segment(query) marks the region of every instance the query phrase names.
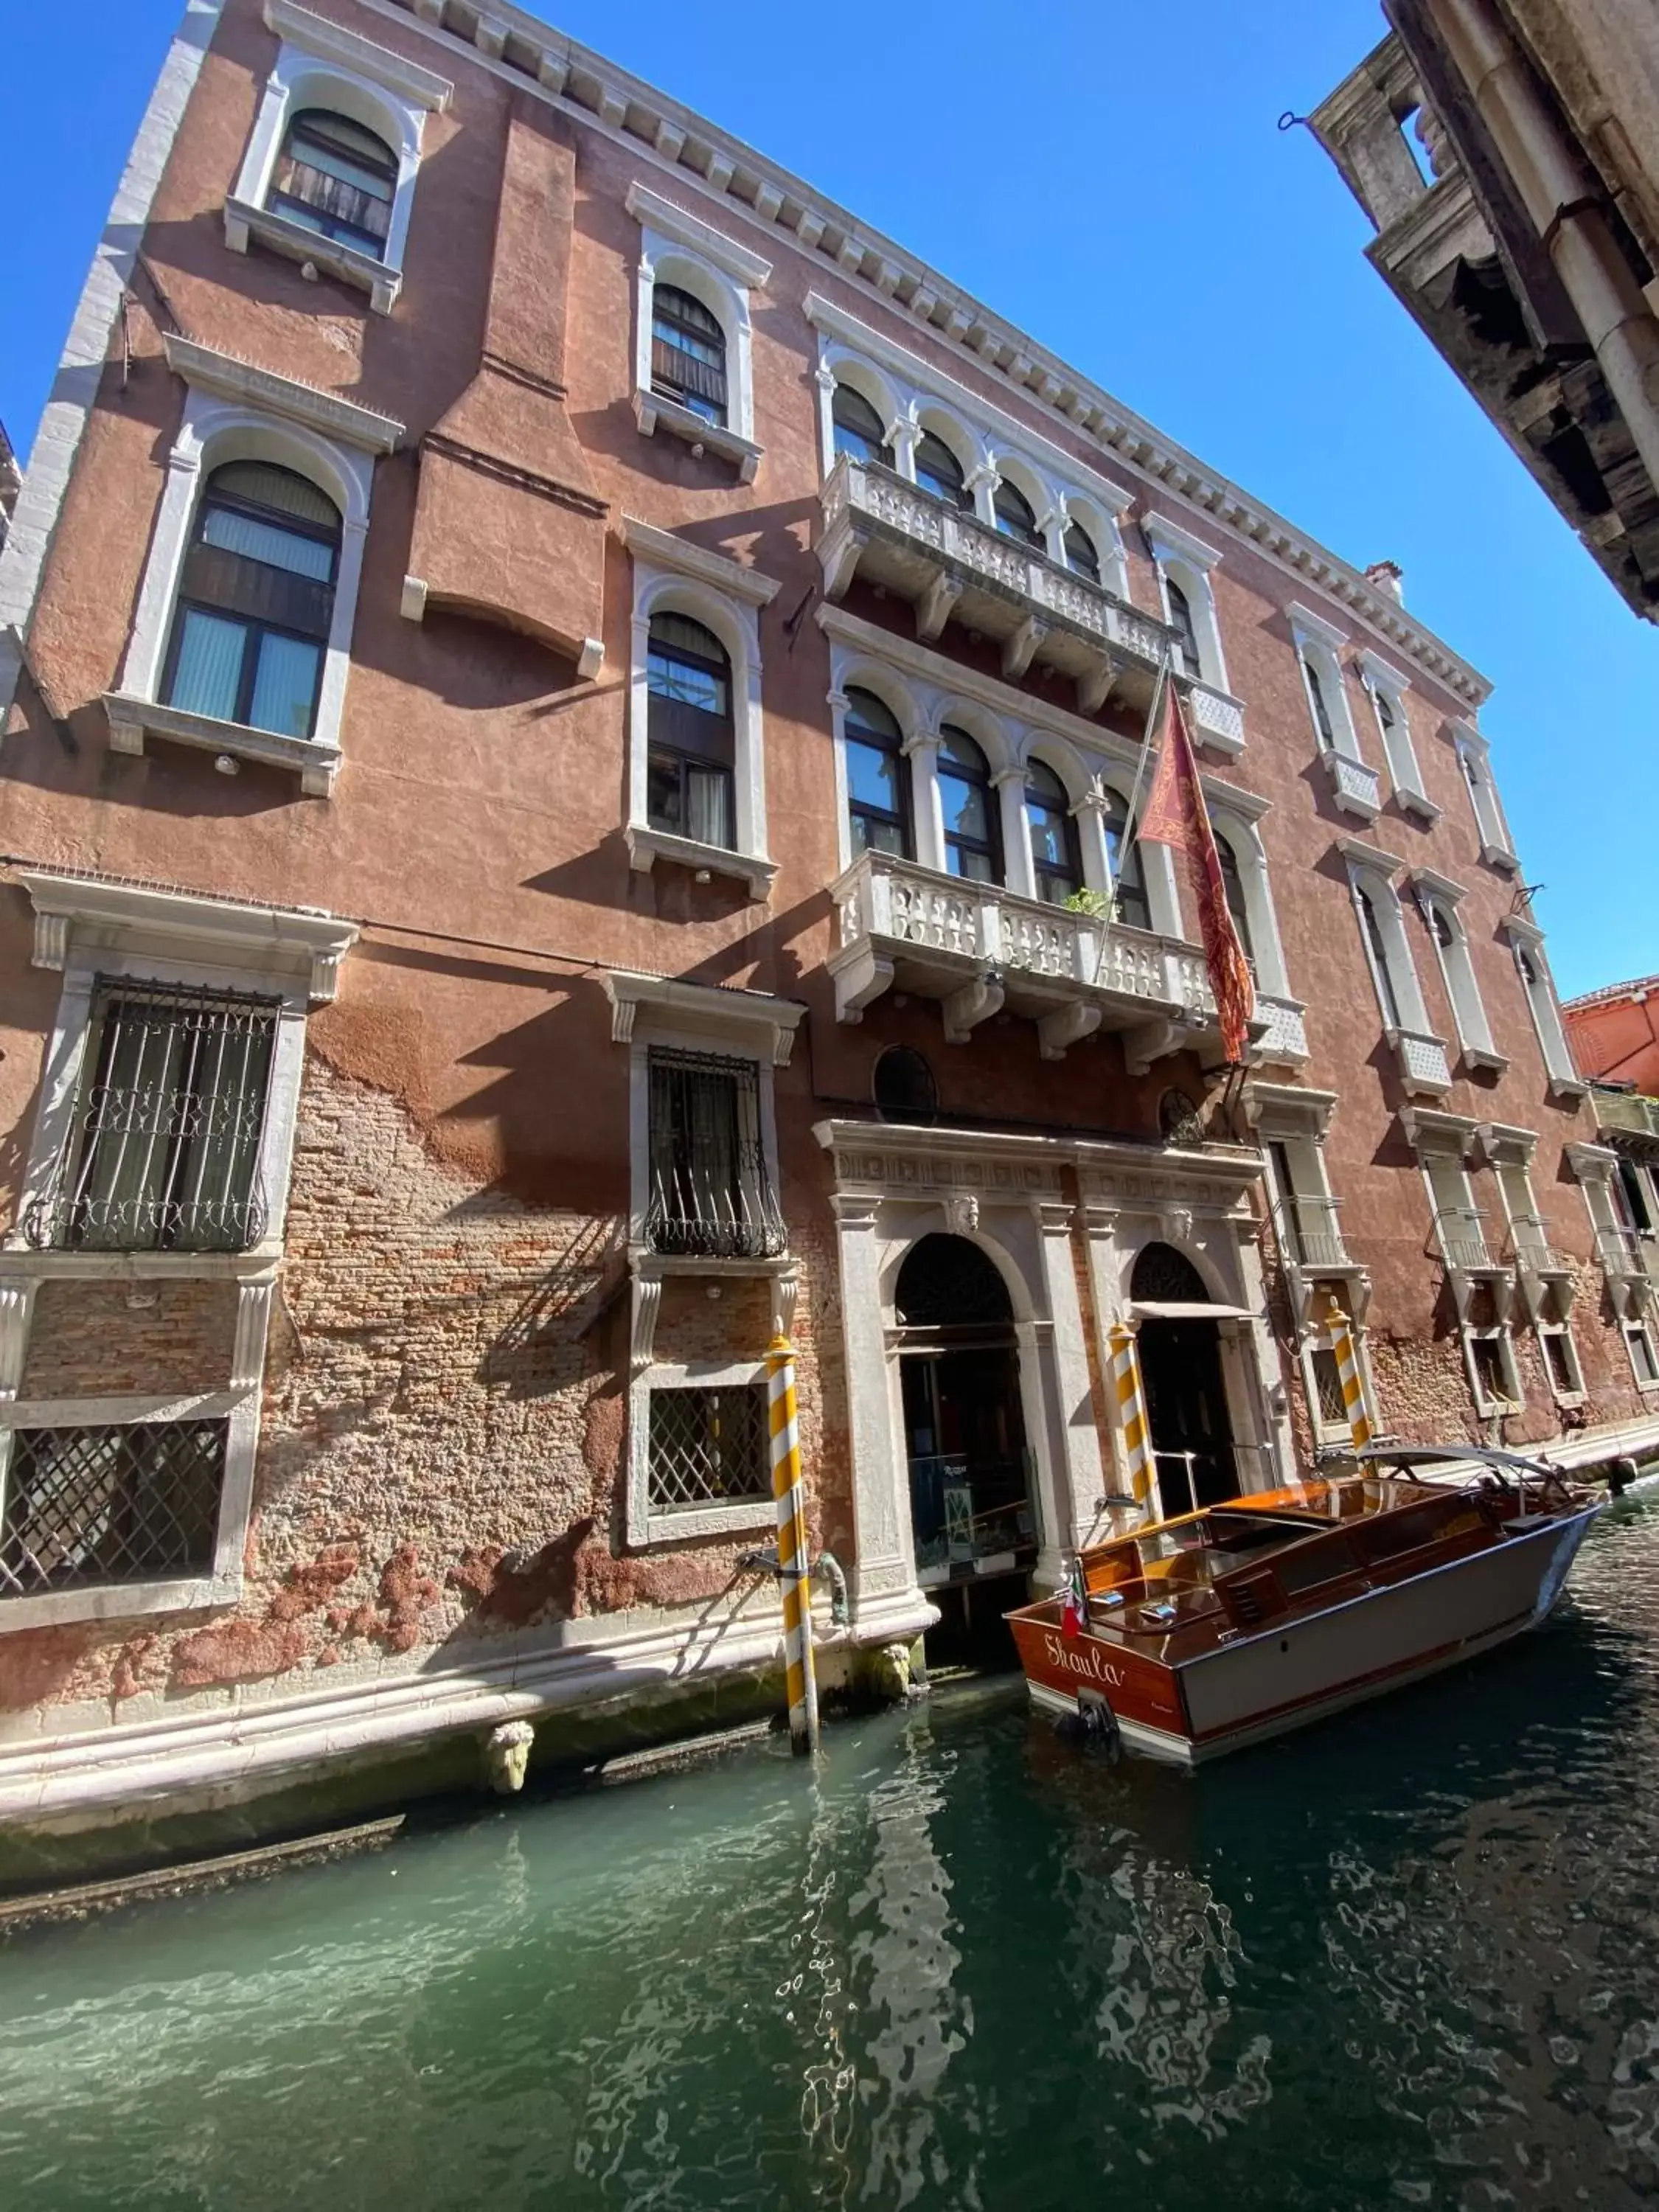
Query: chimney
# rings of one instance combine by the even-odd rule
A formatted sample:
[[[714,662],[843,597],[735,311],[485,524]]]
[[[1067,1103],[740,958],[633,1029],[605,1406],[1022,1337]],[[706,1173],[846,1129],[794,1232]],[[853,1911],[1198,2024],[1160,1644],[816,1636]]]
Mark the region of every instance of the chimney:
[[[1403,573],[1399,564],[1391,560],[1385,559],[1369,565],[1364,572],[1367,580],[1378,591],[1397,604],[1403,605]]]

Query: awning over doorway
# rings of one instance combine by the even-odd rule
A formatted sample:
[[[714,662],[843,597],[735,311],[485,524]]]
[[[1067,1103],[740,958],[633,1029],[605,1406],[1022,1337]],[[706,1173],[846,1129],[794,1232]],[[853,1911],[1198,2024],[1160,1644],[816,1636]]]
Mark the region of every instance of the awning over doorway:
[[[1132,1300],[1129,1308],[1130,1317],[1136,1320],[1254,1320],[1256,1316],[1251,1310],[1218,1303],[1189,1301]]]

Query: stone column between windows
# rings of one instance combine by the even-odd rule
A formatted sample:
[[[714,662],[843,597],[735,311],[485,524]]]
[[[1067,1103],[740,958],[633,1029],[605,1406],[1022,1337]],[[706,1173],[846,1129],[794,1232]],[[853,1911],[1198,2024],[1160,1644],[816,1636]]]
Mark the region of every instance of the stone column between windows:
[[[1106,795],[1098,785],[1091,785],[1070,811],[1077,825],[1084,882],[1087,887],[1100,893],[1110,893],[1113,886],[1105,826]]]
[[[890,1373],[883,1313],[876,1225],[882,1201],[873,1197],[837,1193],[830,1199],[836,1225],[845,1358],[855,1560],[850,1578],[854,1626],[862,1627],[885,1613],[923,1602],[916,1588],[906,1468],[895,1412],[896,1377]]]
[[[1053,1543],[1075,1549],[1087,1540],[1097,1522],[1103,1483],[1098,1426],[1103,1413],[1094,1402],[1072,1245],[1072,1231],[1077,1211],[1070,1203],[1036,1200],[1032,1212],[1039,1231],[1044,1290],[1052,1326],[1048,1348],[1055,1428],[1060,1446],[1060,1460],[1054,1471],[1057,1494],[1054,1519],[1044,1526],[1045,1544],[1039,1565],[1040,1576]]]
[[[948,868],[941,795],[939,784],[938,756],[942,740],[937,732],[920,731],[905,740],[902,750],[910,766],[912,821],[916,859],[922,865],[943,872]]]
[[[1036,896],[1036,883],[1024,796],[1025,775],[1023,765],[998,771],[991,779],[1000,804],[1005,884],[1010,891],[1030,899]]]

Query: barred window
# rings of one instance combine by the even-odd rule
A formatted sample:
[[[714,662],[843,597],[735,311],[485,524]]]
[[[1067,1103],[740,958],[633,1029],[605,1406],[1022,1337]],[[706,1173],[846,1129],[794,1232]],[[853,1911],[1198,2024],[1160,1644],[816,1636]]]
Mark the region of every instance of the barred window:
[[[719,427],[727,422],[726,341],[720,321],[703,303],[681,287],[660,283],[653,285],[652,389]]]
[[[659,1253],[717,1258],[776,1257],[785,1250],[786,1238],[761,1132],[758,1071],[753,1060],[655,1048],[649,1054],[649,1185],[647,1231],[652,1249]]]
[[[309,480],[288,469],[258,461],[239,461],[214,471],[202,495],[184,565],[163,685],[165,702],[186,711],[294,738],[309,738],[313,732],[325,653],[332,617],[342,520],[333,502]]]
[[[286,133],[269,195],[270,207],[330,240],[382,260],[385,257],[398,172],[398,159],[380,137],[346,117],[314,107],[296,112]]]
[[[1350,1423],[1336,1357],[1328,1346],[1316,1346],[1310,1350],[1310,1361],[1316,1396],[1317,1423],[1322,1429],[1346,1429]]]
[[[649,1402],[648,1499],[653,1510],[672,1512],[714,1504],[765,1500],[771,1494],[767,1447],[766,1394],[764,1385],[750,1383],[731,1386],[653,1389]]]
[[[15,1431],[0,1492],[0,1599],[206,1572],[212,1565],[229,1424],[219,1419],[145,1423],[125,1426],[25,1429]]]
[[[265,1212],[258,1170],[278,1012],[277,1001],[177,986],[137,984],[100,977],[95,985],[82,1082],[64,1173],[30,1222],[32,1242],[105,1250],[242,1250],[264,1234]]]

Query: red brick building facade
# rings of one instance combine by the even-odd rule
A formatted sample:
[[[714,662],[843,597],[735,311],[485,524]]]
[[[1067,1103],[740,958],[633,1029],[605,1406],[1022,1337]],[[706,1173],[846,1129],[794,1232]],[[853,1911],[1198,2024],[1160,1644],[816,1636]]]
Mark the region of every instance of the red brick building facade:
[[[815,1536],[846,1570],[850,1620],[823,1627],[828,1677],[1012,1596],[1091,1532],[1130,1516],[1112,1370],[1138,1343],[1164,1507],[1282,1474],[1342,1435],[1323,1317],[1333,1296],[1361,1327],[1373,1417],[1410,1437],[1579,1437],[1581,1456],[1659,1436],[1645,1269],[1576,1075],[1476,720],[1486,685],[1405,611],[1388,570],[1357,573],[799,179],[525,15],[432,0],[193,0],[133,152],[38,441],[0,571],[8,690],[0,1097],[10,1231],[0,1253],[0,1812],[31,1838],[351,1775],[385,1796],[417,1753],[459,1774],[503,1723],[691,1710],[751,1697],[776,1668],[776,1588],[744,1559],[770,1525],[757,1382],[775,1333],[793,1339]],[[1164,849],[1128,840],[1148,702],[1166,655],[1182,682],[1260,998],[1249,1072],[1227,1080],[1189,903]]]

